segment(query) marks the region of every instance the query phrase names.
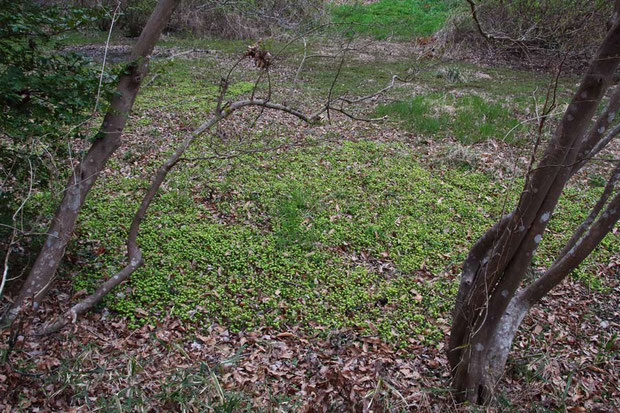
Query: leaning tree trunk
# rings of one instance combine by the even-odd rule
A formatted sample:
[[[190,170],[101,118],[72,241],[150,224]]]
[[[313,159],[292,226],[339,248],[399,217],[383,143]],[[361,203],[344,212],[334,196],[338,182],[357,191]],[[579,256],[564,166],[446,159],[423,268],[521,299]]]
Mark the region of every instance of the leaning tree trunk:
[[[127,71],[120,76],[115,96],[106,114],[96,140],[81,161],[74,169],[65,189],[63,198],[55,213],[44,244],[8,316],[10,319],[14,319],[26,303],[31,303],[36,307],[48,290],[73,232],[79,211],[88,193],[109,159],[121,144],[121,135],[130,113],[141,83],[147,72],[148,59],[163,30],[167,24],[178,0],[160,0],[153,11],[132,51]]]
[[[463,266],[460,285],[455,306],[448,350],[448,357],[452,371],[454,387],[458,400],[483,403],[489,400],[504,370],[508,354],[518,328],[530,308],[580,264],[612,229],[620,217],[620,194],[612,195],[620,173],[620,166],[616,167],[601,197],[586,220],[580,225],[556,260],[536,281],[522,287],[524,277],[564,188],[569,180],[586,162],[603,149],[620,130],[617,126],[610,128],[620,105],[620,86],[614,90],[607,107],[593,123],[592,120],[620,62],[620,22],[616,18],[590,66],[539,162],[530,167],[516,210],[504,217],[481,237],[472,248]]]

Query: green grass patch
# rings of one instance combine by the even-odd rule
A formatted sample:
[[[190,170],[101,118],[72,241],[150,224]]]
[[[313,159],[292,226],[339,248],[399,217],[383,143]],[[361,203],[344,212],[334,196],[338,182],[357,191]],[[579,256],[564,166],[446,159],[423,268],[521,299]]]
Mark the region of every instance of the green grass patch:
[[[503,140],[512,143],[518,142],[519,133],[523,131],[513,108],[507,103],[494,102],[476,95],[466,95],[458,96],[448,93],[431,93],[424,95],[419,95],[409,100],[397,102],[381,106],[377,110],[377,114],[381,116],[392,116],[403,121],[411,129],[418,133],[431,137],[452,137],[464,144],[473,144],[489,139]]]
[[[332,9],[332,20],[339,25],[340,30],[348,34],[360,34],[382,39],[394,37],[404,39],[420,36],[427,36],[431,35],[441,28],[452,11],[458,6],[459,2],[454,0],[443,0],[439,1],[427,0],[381,0],[367,4],[354,3],[340,5]]]
[[[493,138],[520,145],[531,142],[532,134],[536,129],[535,106],[541,111],[549,83],[555,79],[551,76],[532,76],[531,72],[500,68],[481,68],[471,64],[453,63],[437,67],[431,62],[421,62],[415,80],[406,84],[398,84],[384,96],[393,102],[377,107],[376,116],[385,116],[402,121],[403,127],[431,138],[452,137],[467,145]],[[393,75],[397,74],[403,79],[412,68],[410,60],[400,59],[392,61],[367,61],[352,59],[345,62],[340,75],[334,85],[333,95],[366,95],[378,90],[388,84]],[[332,61],[316,60],[306,65],[301,77],[305,93],[321,96],[328,90],[333,82],[336,69]],[[557,103],[560,107],[572,97],[575,78],[561,78],[558,88]],[[552,128],[558,118],[551,118],[547,127]]]

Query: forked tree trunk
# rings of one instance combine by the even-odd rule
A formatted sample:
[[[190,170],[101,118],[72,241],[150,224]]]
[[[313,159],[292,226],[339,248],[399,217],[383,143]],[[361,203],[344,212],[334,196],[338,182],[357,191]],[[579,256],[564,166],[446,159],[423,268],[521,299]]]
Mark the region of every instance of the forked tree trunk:
[[[55,213],[48,232],[46,240],[8,316],[9,319],[15,319],[24,304],[31,303],[36,307],[48,290],[74,230],[79,211],[89,191],[110,158],[121,144],[121,135],[130,113],[141,83],[147,72],[148,59],[163,30],[167,24],[178,0],[159,0],[131,53],[131,60],[125,73],[120,76],[116,92],[96,139],[85,156],[75,168],[66,186],[63,198]]]
[[[582,262],[612,229],[620,217],[620,193],[613,195],[620,173],[620,166],[616,167],[602,195],[585,222],[580,225],[556,260],[541,276],[529,285],[522,285],[524,277],[564,188],[571,177],[591,158],[599,152],[620,130],[617,126],[610,128],[620,106],[620,87],[616,87],[605,110],[592,122],[594,116],[620,62],[620,22],[616,18],[591,64],[542,157],[528,172],[525,184],[516,209],[503,218],[480,238],[472,248],[463,266],[460,285],[455,306],[448,350],[448,356],[452,371],[454,389],[459,400],[480,403],[489,401],[504,370],[509,351],[519,326],[528,310]]]

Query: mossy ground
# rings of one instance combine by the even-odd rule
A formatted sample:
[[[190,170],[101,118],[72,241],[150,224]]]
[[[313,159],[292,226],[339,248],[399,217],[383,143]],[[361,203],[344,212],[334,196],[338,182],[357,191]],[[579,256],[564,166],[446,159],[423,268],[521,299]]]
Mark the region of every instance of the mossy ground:
[[[471,243],[500,216],[505,198],[510,207],[521,184],[514,181],[508,193],[506,182],[477,169],[428,164],[417,148],[403,141],[373,140],[372,131],[351,139],[332,129],[330,143],[311,137],[305,146],[245,155],[231,159],[183,164],[173,171],[150,209],[139,238],[146,264],[106,300],[105,305],[130,319],[133,326],[156,321],[165,314],[173,314],[198,329],[214,320],[236,330],[270,326],[300,325],[310,329],[355,328],[378,335],[396,345],[406,345],[411,337],[431,343],[442,338],[456,292],[458,269]],[[219,56],[201,59],[176,59],[154,63],[155,81],[141,93],[127,132],[131,138],[144,133],[160,153],[142,160],[139,147],[132,147],[110,165],[115,172],[99,181],[84,208],[78,233],[81,241],[71,248],[87,264],[77,273],[75,289],[92,289],[98,281],[124,266],[124,243],[129,223],[147,183],[143,179],[187,126],[160,124],[161,118],[149,116],[155,111],[183,115],[194,124],[212,109],[217,91]],[[445,80],[435,71],[424,72],[418,81],[426,90],[412,100],[410,84],[395,89],[392,96],[401,102],[384,102],[375,110],[399,122],[388,123],[387,128],[407,127],[416,133],[440,140],[454,137],[467,145],[489,139],[499,140],[518,123],[514,117],[527,116],[527,103],[534,89],[543,90],[549,79],[503,69],[480,69],[470,65],[453,65],[461,75]],[[569,235],[566,230],[581,218],[602,188],[594,182],[591,186],[569,188],[555,215],[534,266],[548,262]],[[409,61],[366,62],[350,61],[338,87],[354,91],[353,85],[380,85],[394,73],[405,70]],[[326,62],[308,63],[307,82],[296,87],[297,99],[314,98],[331,83],[331,76],[321,71]],[[619,252],[618,235],[608,237],[588,262],[597,263]],[[247,133],[254,138],[264,135],[287,141],[287,134],[299,133],[299,126],[272,127]],[[251,76],[236,76],[231,87],[231,97],[246,95],[252,87]],[[429,111],[435,111],[440,99],[455,110],[429,118]],[[191,150],[187,157],[204,156],[207,140],[201,140]],[[592,265],[585,265],[578,274],[591,282],[597,282]],[[520,143],[519,137],[528,133],[517,128],[509,142]],[[473,76],[482,70],[493,82]],[[227,53],[232,44],[226,43],[219,52]],[[562,85],[568,91],[568,79]]]

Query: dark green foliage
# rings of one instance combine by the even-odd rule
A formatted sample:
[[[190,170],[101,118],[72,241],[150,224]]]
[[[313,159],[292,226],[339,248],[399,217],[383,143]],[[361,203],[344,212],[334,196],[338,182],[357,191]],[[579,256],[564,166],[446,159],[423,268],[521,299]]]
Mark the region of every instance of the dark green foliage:
[[[157,0],[135,0],[131,1],[127,1],[120,17],[120,23],[124,30],[126,35],[130,37],[137,37],[139,36],[151,13],[157,3]]]
[[[13,137],[40,135],[47,133],[54,128],[59,129],[63,126],[77,124],[84,119],[84,110],[93,106],[98,81],[96,70],[82,56],[72,53],[58,51],[58,35],[67,31],[74,30],[80,25],[93,20],[89,11],[82,9],[71,9],[63,11],[56,8],[44,8],[28,2],[19,2],[1,1],[0,7],[0,102],[3,114],[0,125],[3,133]]]
[[[15,204],[32,183],[34,189],[51,184],[52,179],[64,176],[66,159],[70,156],[69,145],[72,139],[82,137],[83,129],[76,128],[92,116],[99,83],[100,69],[82,56],[61,49],[60,36],[94,20],[98,17],[88,9],[72,8],[43,7],[33,2],[0,0],[0,169],[3,173],[1,220],[6,221],[14,209]],[[112,79],[110,75],[104,74],[101,101],[105,102]]]

